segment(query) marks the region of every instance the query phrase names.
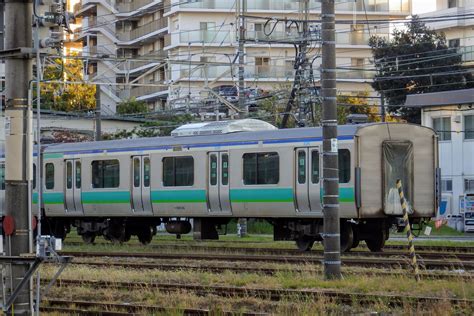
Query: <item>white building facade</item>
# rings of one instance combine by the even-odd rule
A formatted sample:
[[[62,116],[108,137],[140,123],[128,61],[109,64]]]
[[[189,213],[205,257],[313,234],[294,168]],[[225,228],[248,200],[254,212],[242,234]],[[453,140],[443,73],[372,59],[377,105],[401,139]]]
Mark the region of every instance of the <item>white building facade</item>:
[[[474,89],[459,90],[413,95],[408,95],[406,105],[422,107],[422,125],[430,127],[438,132],[439,140],[439,163],[441,170],[442,189],[443,201],[439,214],[444,217],[455,216],[462,216],[461,212],[462,197],[468,193],[474,193]]]
[[[238,63],[234,60],[238,47],[238,14],[235,0],[203,0],[197,1],[163,0],[116,1],[112,0],[82,0],[75,13],[84,19],[80,37],[84,44],[83,56],[90,56],[89,76],[99,81],[110,82],[109,86],[101,86],[101,100],[104,107],[114,111],[116,103],[128,97],[134,97],[147,102],[154,109],[164,108],[165,103],[171,107],[178,107],[183,104],[202,100],[207,97],[206,89],[222,85],[236,85],[238,80]],[[245,27],[246,40],[244,54],[246,88],[258,88],[270,91],[277,89],[288,89],[293,81],[295,48],[289,41],[298,37],[298,31],[295,24],[269,22],[265,28],[265,17],[303,19],[303,1],[287,0],[247,0],[247,17]],[[368,92],[374,93],[369,84],[374,73],[365,70],[370,67],[371,50],[367,43],[371,35],[388,36],[389,27],[378,24],[366,24],[372,20],[402,19],[411,14],[411,0],[359,0],[336,3],[336,20],[348,22],[337,26],[337,41],[338,89],[345,94]],[[314,0],[309,1],[310,20],[320,20],[321,2]],[[316,85],[318,85],[320,59],[316,58],[313,64]],[[131,82],[139,86],[119,86],[115,84]],[[320,50],[320,44],[311,48],[314,55]],[[317,33],[318,24],[314,23],[310,27]]]

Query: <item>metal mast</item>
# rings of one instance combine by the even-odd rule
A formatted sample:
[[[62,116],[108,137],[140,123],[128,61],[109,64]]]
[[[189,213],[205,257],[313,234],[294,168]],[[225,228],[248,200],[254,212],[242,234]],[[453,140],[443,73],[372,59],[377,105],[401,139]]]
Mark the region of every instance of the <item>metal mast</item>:
[[[340,238],[339,190],[338,150],[337,137],[336,69],[335,34],[335,0],[322,0],[322,9],[321,13],[322,27],[322,60],[321,71],[322,103],[323,109],[322,116],[323,138],[323,199],[324,233],[324,271],[326,279],[341,279]]]
[[[33,5],[31,0],[19,1],[5,1],[5,51],[11,51],[11,55],[6,55],[5,67],[6,97],[6,144],[5,148],[6,168],[5,216],[13,218],[13,233],[6,237],[6,256],[18,256],[31,252],[32,239],[31,224],[29,211],[30,199],[30,185],[32,178],[32,113],[28,100],[29,84],[33,77],[32,68],[32,60],[28,51],[32,52],[32,27]],[[32,296],[29,287],[24,287],[14,301],[15,315],[32,315]],[[12,265],[9,275],[11,288],[16,288],[28,271],[28,265]]]

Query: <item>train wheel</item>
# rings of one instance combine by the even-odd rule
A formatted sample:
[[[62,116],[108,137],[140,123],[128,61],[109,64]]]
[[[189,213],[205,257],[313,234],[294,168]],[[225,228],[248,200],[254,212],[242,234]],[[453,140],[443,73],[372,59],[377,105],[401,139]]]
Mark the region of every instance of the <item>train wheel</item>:
[[[341,225],[340,230],[341,234],[340,236],[341,252],[345,252],[350,250],[351,249],[354,242],[354,234],[351,223],[346,222],[342,222]]]
[[[299,237],[301,238],[296,239],[296,244],[299,250],[302,251],[310,251],[314,244],[314,239],[310,237],[306,236]]]
[[[368,248],[373,252],[378,252],[382,251],[385,244],[385,242],[387,238],[387,233],[385,229],[384,229],[377,231],[372,235],[370,239],[366,239],[365,241],[367,245]]]
[[[85,233],[81,235],[82,239],[85,244],[93,244],[95,240],[96,236],[94,233]]]
[[[357,225],[353,224],[351,224],[353,232],[353,242],[351,248],[351,249],[356,248],[359,246],[360,240],[360,236],[359,230]]]
[[[145,245],[149,244],[152,240],[154,233],[154,231],[152,227],[145,227],[145,229],[139,233],[138,232],[137,236],[140,242],[144,245]]]

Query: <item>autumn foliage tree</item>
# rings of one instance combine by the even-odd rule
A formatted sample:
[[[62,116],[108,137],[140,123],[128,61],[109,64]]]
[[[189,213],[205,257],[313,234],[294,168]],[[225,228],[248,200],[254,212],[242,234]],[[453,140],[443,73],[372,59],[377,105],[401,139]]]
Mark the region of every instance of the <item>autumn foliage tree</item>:
[[[391,39],[375,36],[371,38],[369,44],[372,50],[376,72],[372,85],[375,90],[382,92],[389,107],[389,112],[400,115],[409,122],[420,123],[420,109],[403,107],[407,95],[468,88],[472,86],[472,76],[462,66],[462,54],[455,48],[448,47],[445,36],[426,26],[418,17],[414,16],[410,22],[406,23],[406,29],[395,29],[392,34]]]
[[[43,80],[41,84],[41,107],[45,109],[50,109],[58,111],[85,111],[95,109],[95,95],[96,89],[95,85],[85,83],[83,77],[83,61],[72,56],[72,58],[62,59],[55,59],[54,62],[46,65],[43,74]]]

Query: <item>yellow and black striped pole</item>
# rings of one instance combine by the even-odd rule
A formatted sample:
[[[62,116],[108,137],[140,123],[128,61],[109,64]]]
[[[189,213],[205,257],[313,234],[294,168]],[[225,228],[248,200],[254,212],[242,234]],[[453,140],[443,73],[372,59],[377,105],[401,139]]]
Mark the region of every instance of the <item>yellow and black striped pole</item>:
[[[400,179],[397,179],[396,186],[398,190],[401,205],[403,213],[403,218],[405,226],[405,231],[408,239],[409,253],[416,280],[419,281],[420,277],[418,265],[414,246],[413,241],[414,237],[411,230],[411,226],[409,222],[408,211],[408,206],[405,199],[403,191],[402,183]]]

